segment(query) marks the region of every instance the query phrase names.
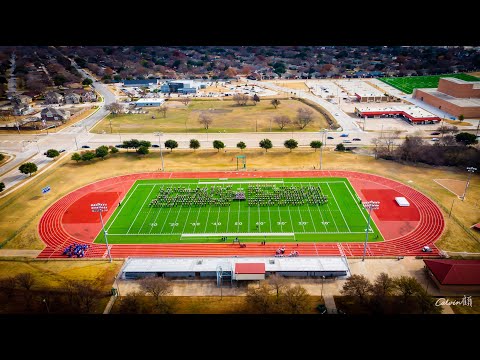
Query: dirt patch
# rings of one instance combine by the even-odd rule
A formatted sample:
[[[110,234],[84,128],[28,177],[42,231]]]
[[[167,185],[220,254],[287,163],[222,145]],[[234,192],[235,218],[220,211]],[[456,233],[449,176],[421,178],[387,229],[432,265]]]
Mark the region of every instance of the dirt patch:
[[[438,184],[454,194],[458,196],[462,196],[464,192],[466,183],[467,182],[462,180],[444,179],[432,179]]]

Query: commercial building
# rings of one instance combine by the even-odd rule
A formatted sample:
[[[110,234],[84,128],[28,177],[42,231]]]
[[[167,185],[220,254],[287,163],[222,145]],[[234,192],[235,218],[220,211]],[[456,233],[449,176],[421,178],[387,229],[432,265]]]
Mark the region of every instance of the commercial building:
[[[431,278],[440,290],[461,291],[467,292],[474,291],[480,291],[480,260],[461,260],[439,259],[434,259],[430,260],[424,260],[425,265]]]
[[[135,104],[136,107],[157,107],[162,105],[165,101],[164,99],[158,98],[141,98],[136,101]]]
[[[198,89],[199,84],[194,83],[193,81],[180,80],[176,80],[174,81],[167,81],[163,84],[161,85],[160,90],[163,93],[170,93],[193,94],[197,92],[197,87]]]
[[[364,81],[358,80],[345,80],[343,81],[337,81],[337,84],[351,96],[355,96],[358,102],[385,102],[389,101],[389,96],[383,92],[372,86]]]
[[[124,80],[123,83],[125,87],[149,87],[153,85],[157,85],[158,84],[158,80],[156,79],[146,79],[142,80]]]
[[[413,105],[397,105],[391,106],[369,105],[357,105],[354,111],[357,116],[364,118],[396,118],[400,117],[412,124],[430,124],[437,123],[441,121],[439,117],[425,110]]]
[[[466,118],[480,118],[480,81],[471,82],[455,78],[440,78],[438,89],[423,88],[414,90],[413,97],[456,117],[462,115]]]

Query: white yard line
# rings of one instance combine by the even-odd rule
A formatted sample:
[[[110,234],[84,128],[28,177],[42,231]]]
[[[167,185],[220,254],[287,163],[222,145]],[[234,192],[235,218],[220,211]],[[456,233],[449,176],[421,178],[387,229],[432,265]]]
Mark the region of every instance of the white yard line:
[[[168,214],[165,217],[164,223],[163,223],[162,227],[159,232],[161,234],[163,234],[163,229],[166,223],[171,211],[173,207],[170,207],[169,210]],[[158,213],[157,216],[158,218]]]
[[[207,217],[205,227],[203,232],[205,233],[208,225],[208,221],[210,213],[211,208],[209,205],[208,214],[207,212]]]
[[[331,209],[329,205],[329,204],[328,200],[326,204],[329,211],[331,215],[331,217],[335,226],[337,230],[338,233],[339,231],[339,229],[337,225]],[[330,194],[326,194],[328,195],[332,194],[330,189]],[[322,191],[323,193],[323,190]]]
[[[217,217],[215,225],[215,232],[218,233],[218,224],[220,212],[221,207],[219,205],[218,210]]]
[[[270,232],[272,232],[272,224],[270,212],[270,206],[268,206],[267,209],[268,209],[269,221]]]
[[[360,212],[364,218],[364,219],[367,223],[367,219],[364,214],[364,210],[363,212],[361,207],[360,209],[359,203],[356,200],[352,193],[351,194],[350,188],[346,185],[345,181],[344,184],[352,197],[357,206],[360,211]],[[365,211],[367,210],[363,207],[363,208]],[[347,180],[348,182],[348,179]]]
[[[127,231],[127,235],[134,224],[139,215],[142,210],[145,203],[147,201],[156,185],[153,185],[152,189],[151,190],[147,196],[141,207],[138,211],[136,216],[134,220]]]
[[[340,208],[340,212],[344,221],[346,225],[348,230],[351,231],[345,218],[342,211],[341,212],[340,206],[339,206],[335,196],[328,183],[327,184],[327,185],[330,191],[331,192],[335,202],[338,208],[339,210]]]
[[[280,223],[281,230],[283,233],[283,228],[282,221],[283,223],[281,216],[280,208],[277,204],[277,209],[279,213]]]
[[[122,205],[120,210],[118,212],[113,220],[112,220],[107,229],[107,233],[109,231],[111,226],[112,226],[116,219],[122,211],[124,206]],[[130,198],[136,190],[138,186],[138,184],[136,184],[135,188],[133,190],[129,195],[127,199],[124,201],[124,205],[126,205],[128,202]]]
[[[288,213],[290,218],[292,231],[295,232],[293,219],[292,219],[290,207],[291,206],[287,205]]]

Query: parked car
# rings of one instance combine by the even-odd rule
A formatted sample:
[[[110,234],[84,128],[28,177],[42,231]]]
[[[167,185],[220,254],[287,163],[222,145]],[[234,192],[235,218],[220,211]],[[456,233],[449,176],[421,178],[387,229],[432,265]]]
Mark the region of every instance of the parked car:
[[[114,146],[117,148],[124,148],[124,145],[123,144],[119,144]]]
[[[58,151],[60,152],[58,153],[62,153],[66,151],[65,149],[62,149]]]
[[[156,144],[154,144],[153,143],[152,148],[159,148],[160,146]]]
[[[438,132],[432,132],[431,135],[439,135],[442,133]]]
[[[354,138],[351,140],[356,141],[361,141],[361,139],[359,138]]]
[[[82,148],[89,148],[91,147],[87,145],[83,145],[83,146],[80,147]]]
[[[344,140],[343,143],[352,143],[352,141],[348,140]]]
[[[331,136],[330,136],[329,136],[326,138],[331,140],[335,138]]]
[[[348,134],[341,134],[340,137],[348,137]]]
[[[439,138],[433,138],[430,140],[436,142],[440,140]]]

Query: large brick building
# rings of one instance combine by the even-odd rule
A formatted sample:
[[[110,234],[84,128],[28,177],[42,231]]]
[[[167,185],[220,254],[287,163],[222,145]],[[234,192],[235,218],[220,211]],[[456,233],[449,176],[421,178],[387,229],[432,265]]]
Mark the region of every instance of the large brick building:
[[[462,115],[466,118],[480,118],[480,81],[471,82],[453,78],[440,78],[438,89],[422,88],[424,89],[415,89],[413,97],[457,117]]]

